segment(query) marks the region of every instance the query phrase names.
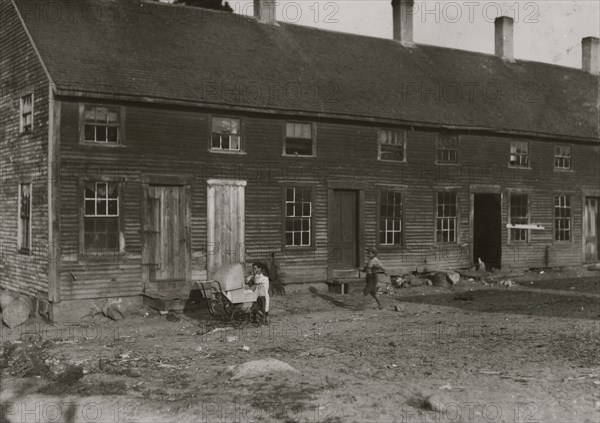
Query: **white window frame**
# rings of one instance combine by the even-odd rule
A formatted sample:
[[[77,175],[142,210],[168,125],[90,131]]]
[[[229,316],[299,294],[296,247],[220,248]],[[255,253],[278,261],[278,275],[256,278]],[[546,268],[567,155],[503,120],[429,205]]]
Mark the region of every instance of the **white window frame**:
[[[379,188],[378,198],[377,233],[377,244],[381,246],[390,247],[402,247],[404,244],[404,220],[405,192],[391,188],[383,188]],[[400,216],[383,216],[381,212],[382,202],[383,204],[384,193],[394,193],[394,199],[396,195],[400,195]],[[399,230],[393,228],[389,229],[388,226],[389,220],[400,220]],[[395,239],[398,237],[399,243],[387,243],[387,237],[388,233],[393,233],[392,238]],[[385,234],[385,242],[381,242],[381,236],[382,230]],[[384,222],[385,227],[382,226]]]
[[[235,153],[239,154],[244,152],[243,137],[243,123],[241,118],[237,117],[225,116],[220,115],[216,116],[211,116],[210,119],[209,132],[210,130],[209,143],[209,152],[228,153]],[[213,131],[213,126],[216,119],[220,119],[234,121],[238,121],[239,134],[228,134],[220,132],[218,133]],[[223,141],[222,137],[224,134],[238,137],[238,149],[231,149],[231,141],[230,144],[230,148],[224,149],[223,147],[222,149]],[[220,134],[220,148],[213,147],[213,134]]]
[[[555,194],[554,197],[553,219],[554,223],[553,240],[560,243],[569,243],[573,241],[573,213],[572,196],[568,194]],[[560,231],[561,229],[559,223],[559,222],[563,221],[568,221],[568,230],[563,228],[563,233],[568,231],[569,237],[568,239],[557,239],[557,230]],[[569,210],[569,214],[568,219],[562,216],[558,217],[556,215],[557,208],[560,210]],[[561,201],[563,198],[565,201]],[[568,206],[565,204],[568,203]]]
[[[554,170],[572,170],[572,149],[570,145],[558,144],[560,145],[555,145],[554,150]],[[558,166],[556,162],[561,160],[568,161],[568,167],[562,166]],[[568,155],[563,153],[568,149]]]
[[[30,182],[22,182],[18,184],[18,199],[17,222],[17,246],[20,253],[25,254],[30,254],[32,247],[32,211],[33,213],[32,204],[32,190],[33,184]],[[21,215],[22,207],[22,187],[28,184],[29,190],[29,213],[28,228],[27,228],[29,244],[27,247],[23,245],[24,240],[22,235],[23,231]]]
[[[519,224],[514,222],[512,213],[513,207],[513,196],[526,196],[527,217],[526,215],[527,222],[521,224],[529,224],[531,217],[531,194],[527,192],[514,191],[509,193],[509,197],[508,206],[509,207],[508,214],[509,223],[512,225]],[[528,229],[510,228],[508,232],[509,240],[510,243],[529,243],[531,239],[531,230]],[[524,231],[526,238],[525,240],[521,239],[515,239],[514,235],[516,231]],[[523,217],[514,217],[515,218],[523,219]]]
[[[510,148],[509,167],[516,168],[527,169],[531,168],[530,151],[529,141],[510,141]],[[521,146],[521,148],[525,145],[525,154],[517,152]],[[521,163],[524,156],[526,159],[526,164]],[[513,163],[513,155],[515,158],[515,163]]]
[[[383,161],[395,163],[407,163],[407,130],[397,129],[381,128],[377,130],[378,158],[379,161]],[[401,143],[403,150],[403,160],[395,160],[386,158],[382,158],[382,147],[387,145],[392,146],[397,146],[400,144],[394,144],[387,142],[383,142],[384,133],[388,135],[392,134],[396,134],[397,137],[401,137]]]
[[[438,134],[436,141],[436,164],[450,165],[454,165],[458,164],[459,142],[458,135],[446,134]],[[444,160],[440,160],[438,153],[441,151],[455,151],[455,161]],[[442,146],[443,142],[447,139],[452,139],[455,143],[455,148],[447,148],[446,146]]]
[[[284,206],[283,214],[284,220],[283,241],[285,248],[304,248],[313,246],[313,239],[314,235],[313,231],[314,217],[314,188],[306,186],[286,186],[284,189],[284,201],[283,208]],[[310,212],[308,216],[304,216],[304,204],[306,201],[301,202],[301,216],[295,216],[295,206],[294,209],[294,215],[290,216],[287,211],[288,204],[297,204],[296,198],[297,190],[308,190],[310,197]],[[287,218],[296,219],[308,219],[308,230],[292,231],[287,230]],[[287,194],[290,189],[294,190],[294,198],[292,201],[288,201]],[[308,232],[308,243],[304,243],[302,240],[302,235],[304,232]],[[296,233],[299,233],[300,239],[300,244],[295,244],[293,241]],[[292,233],[292,244],[287,244],[287,237],[288,233]]]
[[[435,244],[457,244],[459,239],[459,196],[457,191],[451,190],[441,190],[435,192],[435,226],[434,230],[435,236]],[[453,194],[455,201],[455,215],[453,216],[439,215],[439,194]],[[452,219],[454,222],[454,239],[445,241],[443,240],[443,234],[440,242],[438,239],[438,233],[441,232],[442,234],[445,232],[452,233],[448,223],[447,228],[444,228],[444,222],[449,223]],[[442,222],[442,229],[438,232],[438,222]],[[443,207],[449,207],[448,205]]]
[[[124,147],[125,129],[125,108],[121,106],[108,105],[104,104],[84,103],[80,103],[80,134],[79,141],[81,144],[107,147]],[[86,130],[86,111],[91,110],[92,109],[107,109],[107,114],[111,111],[117,114],[117,125],[108,125],[108,119],[106,127],[108,128],[109,126],[116,127],[117,131],[117,141],[108,141],[108,129],[107,132],[106,141],[90,140],[86,139],[85,128]],[[97,127],[102,125],[93,125]],[[94,132],[96,138],[96,129]]]
[[[32,133],[34,126],[34,93],[29,93],[20,97],[19,118],[19,131],[21,134],[26,133]],[[25,99],[29,97],[31,98],[31,108],[28,114],[32,115],[31,116],[31,123],[29,129],[25,129],[25,124],[24,119],[25,115],[24,113],[25,105],[24,107]]]
[[[282,155],[288,157],[316,157],[316,125],[312,122],[290,121],[286,121],[284,127],[284,136],[283,151]],[[300,139],[311,140],[311,153],[307,155],[305,154],[291,154],[287,153],[287,142],[288,138],[293,138]],[[310,126],[310,138],[299,137],[288,137],[288,125],[303,125]]]

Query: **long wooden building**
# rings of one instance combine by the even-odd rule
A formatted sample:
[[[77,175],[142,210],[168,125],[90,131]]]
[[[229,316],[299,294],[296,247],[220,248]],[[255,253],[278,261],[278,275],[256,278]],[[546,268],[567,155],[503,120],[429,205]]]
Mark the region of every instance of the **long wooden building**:
[[[495,269],[576,266],[599,263],[600,140],[599,121],[599,38],[582,39],[582,70],[513,58],[513,21],[499,17],[489,35],[497,40],[495,56],[413,43],[411,1],[394,0],[390,10],[395,35],[389,40],[321,30],[275,21],[274,2],[255,0],[255,17],[135,0],[0,0],[0,237],[0,287],[37,297],[41,310],[59,321],[112,297],[139,301],[142,293],[189,288],[191,281],[206,279],[223,263],[265,260],[275,254],[288,283],[325,281],[352,271],[362,263],[364,246],[376,246],[389,269],[399,272],[425,268],[468,268],[480,259]]]

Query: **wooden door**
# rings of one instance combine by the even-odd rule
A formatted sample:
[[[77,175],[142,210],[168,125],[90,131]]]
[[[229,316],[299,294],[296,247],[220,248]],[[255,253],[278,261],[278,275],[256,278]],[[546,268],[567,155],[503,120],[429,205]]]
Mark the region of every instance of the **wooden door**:
[[[599,258],[599,252],[598,254],[600,240],[598,234],[600,230],[600,220],[599,207],[600,199],[593,197],[586,197],[583,213],[583,230],[585,254],[585,262],[596,262]]]
[[[359,255],[358,248],[358,196],[356,191],[338,190],[334,190],[331,207],[330,236],[329,258],[334,267],[338,269],[348,269],[355,268],[358,264],[358,259]]]
[[[208,225],[207,238],[207,270],[210,279],[215,271],[225,264],[245,263],[245,181],[223,180],[208,180],[207,212]]]
[[[148,282],[177,281],[186,280],[186,273],[189,251],[189,239],[188,235],[189,229],[186,225],[187,219],[187,204],[184,186],[165,186],[149,185],[144,191],[144,218],[142,248],[142,257],[146,270],[146,278]]]

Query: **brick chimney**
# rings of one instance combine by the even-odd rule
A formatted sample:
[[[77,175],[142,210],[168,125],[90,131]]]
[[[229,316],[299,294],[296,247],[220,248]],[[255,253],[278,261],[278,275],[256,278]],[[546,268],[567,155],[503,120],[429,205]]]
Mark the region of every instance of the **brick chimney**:
[[[587,37],[582,39],[582,69],[594,75],[600,75],[600,39],[596,37]]]
[[[276,24],[276,0],[254,0],[254,15],[259,22],[269,24]]]
[[[393,28],[393,39],[406,46],[414,46],[413,35],[414,0],[392,0]]]
[[[496,55],[507,61],[514,62],[513,41],[514,36],[513,33],[514,22],[512,18],[506,16],[502,16],[495,19],[495,51]]]

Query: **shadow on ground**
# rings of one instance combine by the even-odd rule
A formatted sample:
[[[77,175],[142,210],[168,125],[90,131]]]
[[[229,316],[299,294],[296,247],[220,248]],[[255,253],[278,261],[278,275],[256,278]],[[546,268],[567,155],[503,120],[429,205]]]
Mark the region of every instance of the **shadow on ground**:
[[[600,320],[600,298],[590,296],[543,293],[515,290],[509,288],[505,291],[493,289],[462,292],[453,292],[442,294],[414,296],[403,297],[400,301],[407,303],[418,303],[451,307],[469,311],[495,313],[508,313],[535,316],[572,318],[596,320]]]
[[[359,309],[356,307],[343,302],[330,296],[325,294],[319,293],[317,289],[313,287],[312,286],[309,290],[313,296],[318,297],[336,306],[337,307],[348,309],[355,311]]]

